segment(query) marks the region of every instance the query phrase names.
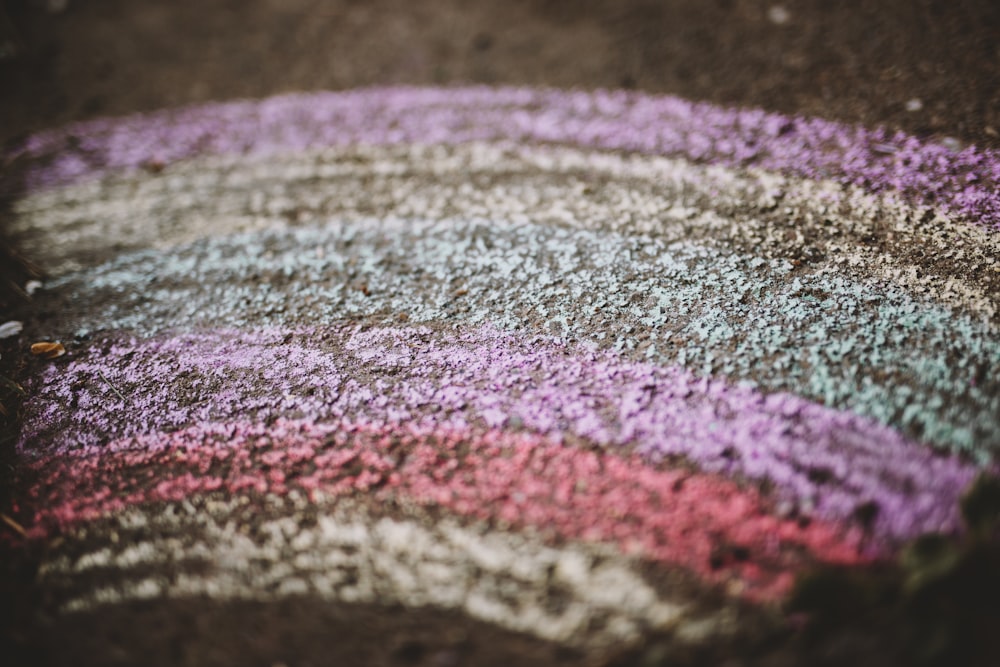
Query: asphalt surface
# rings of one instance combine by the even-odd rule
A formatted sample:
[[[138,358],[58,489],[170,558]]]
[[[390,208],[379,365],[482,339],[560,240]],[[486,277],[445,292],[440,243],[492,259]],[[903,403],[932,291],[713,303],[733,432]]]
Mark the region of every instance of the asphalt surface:
[[[1000,20],[994,3],[440,2],[70,2],[69,7],[8,2],[16,56],[0,62],[5,252],[5,316],[24,327],[3,339],[5,654],[25,664],[905,664],[990,664],[998,654],[996,482],[1000,427],[998,67]]]

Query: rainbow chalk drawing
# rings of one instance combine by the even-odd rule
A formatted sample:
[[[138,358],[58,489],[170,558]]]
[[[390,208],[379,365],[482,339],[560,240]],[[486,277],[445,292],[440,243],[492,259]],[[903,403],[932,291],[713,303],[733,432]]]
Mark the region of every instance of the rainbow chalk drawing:
[[[4,157],[20,165],[12,233],[24,249],[52,268],[25,333],[66,342],[67,356],[28,368],[18,512],[32,542],[62,536],[40,566],[39,583],[59,613],[200,596],[268,601],[299,595],[337,602],[442,608],[557,644],[602,652],[666,632],[679,643],[708,642],[734,632],[734,613],[764,616],[787,596],[796,576],[822,563],[864,568],[927,532],[961,533],[959,498],[979,472],[995,469],[1000,447],[1000,155],[972,147],[962,150],[883,131],[632,93],[473,88],[398,89],[278,97],[89,122],[32,136]]]

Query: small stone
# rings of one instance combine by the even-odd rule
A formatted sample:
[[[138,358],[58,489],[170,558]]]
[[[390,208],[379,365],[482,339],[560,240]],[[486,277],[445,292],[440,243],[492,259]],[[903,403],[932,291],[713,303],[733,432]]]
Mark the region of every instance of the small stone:
[[[769,8],[767,14],[769,21],[777,25],[784,25],[788,23],[791,17],[787,9],[780,5],[774,5]]]
[[[66,351],[63,345],[59,342],[38,342],[31,345],[30,351],[32,355],[46,359],[54,359],[64,355]]]
[[[905,107],[906,111],[911,112],[917,112],[923,109],[923,104],[921,100],[917,98],[912,98],[905,103]]]
[[[941,143],[944,147],[953,152],[960,152],[963,147],[963,143],[958,139],[954,137],[946,137],[941,140]]]
[[[23,324],[18,321],[8,321],[0,326],[0,339],[4,339],[9,338],[18,334],[23,330]]]

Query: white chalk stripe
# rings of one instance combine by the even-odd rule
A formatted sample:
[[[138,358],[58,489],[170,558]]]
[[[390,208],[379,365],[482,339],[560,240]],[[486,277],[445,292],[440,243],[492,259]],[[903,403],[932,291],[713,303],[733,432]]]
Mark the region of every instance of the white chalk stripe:
[[[891,193],[878,195],[830,182],[788,177],[756,169],[741,170],[695,164],[679,159],[604,153],[561,147],[536,147],[478,143],[469,145],[364,147],[279,156],[200,158],[168,167],[162,174],[136,172],[32,195],[18,202],[12,230],[24,249],[57,274],[77,268],[113,244],[117,248],[167,247],[211,235],[315,223],[327,217],[489,218],[500,223],[541,223],[655,235],[667,242],[709,236],[738,243],[769,259],[815,249],[827,258],[820,266],[893,281],[913,292],[968,310],[990,321],[998,315],[997,283],[1000,279],[1000,235],[929,209],[906,205]]]
[[[708,610],[696,607],[676,590],[672,599],[649,585],[637,571],[640,562],[606,545],[575,543],[549,547],[536,534],[495,531],[482,524],[462,524],[449,517],[432,522],[428,517],[393,518],[376,515],[360,504],[343,501],[325,510],[308,529],[295,514],[268,518],[256,524],[253,536],[248,535],[235,517],[243,510],[238,500],[209,500],[197,508],[187,501],[164,508],[131,509],[98,528],[93,525],[85,529],[87,543],[100,545],[81,555],[69,535],[63,554],[50,557],[38,571],[42,589],[74,588],[78,593],[61,604],[64,612],[83,611],[136,600],[182,598],[207,595],[217,599],[273,600],[294,595],[308,595],[348,603],[400,604],[410,608],[433,607],[462,612],[478,620],[554,642],[588,648],[618,646],[639,640],[647,631],[670,632],[681,642],[699,641],[735,630],[728,602]],[[84,594],[89,577],[103,582]],[[142,531],[119,541],[117,531]],[[151,575],[149,571],[174,572],[174,577]],[[199,563],[185,570],[184,563]]]

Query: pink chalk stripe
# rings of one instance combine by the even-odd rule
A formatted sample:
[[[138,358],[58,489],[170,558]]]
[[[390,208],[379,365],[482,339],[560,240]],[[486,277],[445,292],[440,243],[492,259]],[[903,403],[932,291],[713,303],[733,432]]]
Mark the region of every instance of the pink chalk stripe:
[[[435,429],[413,425],[391,426],[280,420],[271,426],[243,423],[200,425],[177,432],[140,436],[111,448],[107,454],[54,455],[32,462],[31,471],[38,479],[24,499],[37,509],[31,533],[35,538],[140,504],[179,500],[202,494],[286,495],[293,490],[328,498],[358,494],[444,508],[461,516],[505,524],[514,529],[534,528],[553,538],[614,543],[623,552],[689,570],[707,584],[725,584],[745,598],[758,601],[773,600],[787,593],[796,573],[818,561],[852,564],[863,562],[859,534],[820,521],[800,522],[776,517],[760,495],[719,477],[680,469],[656,469],[635,456],[621,457],[559,446],[536,435],[489,431],[479,434],[456,428]]]

